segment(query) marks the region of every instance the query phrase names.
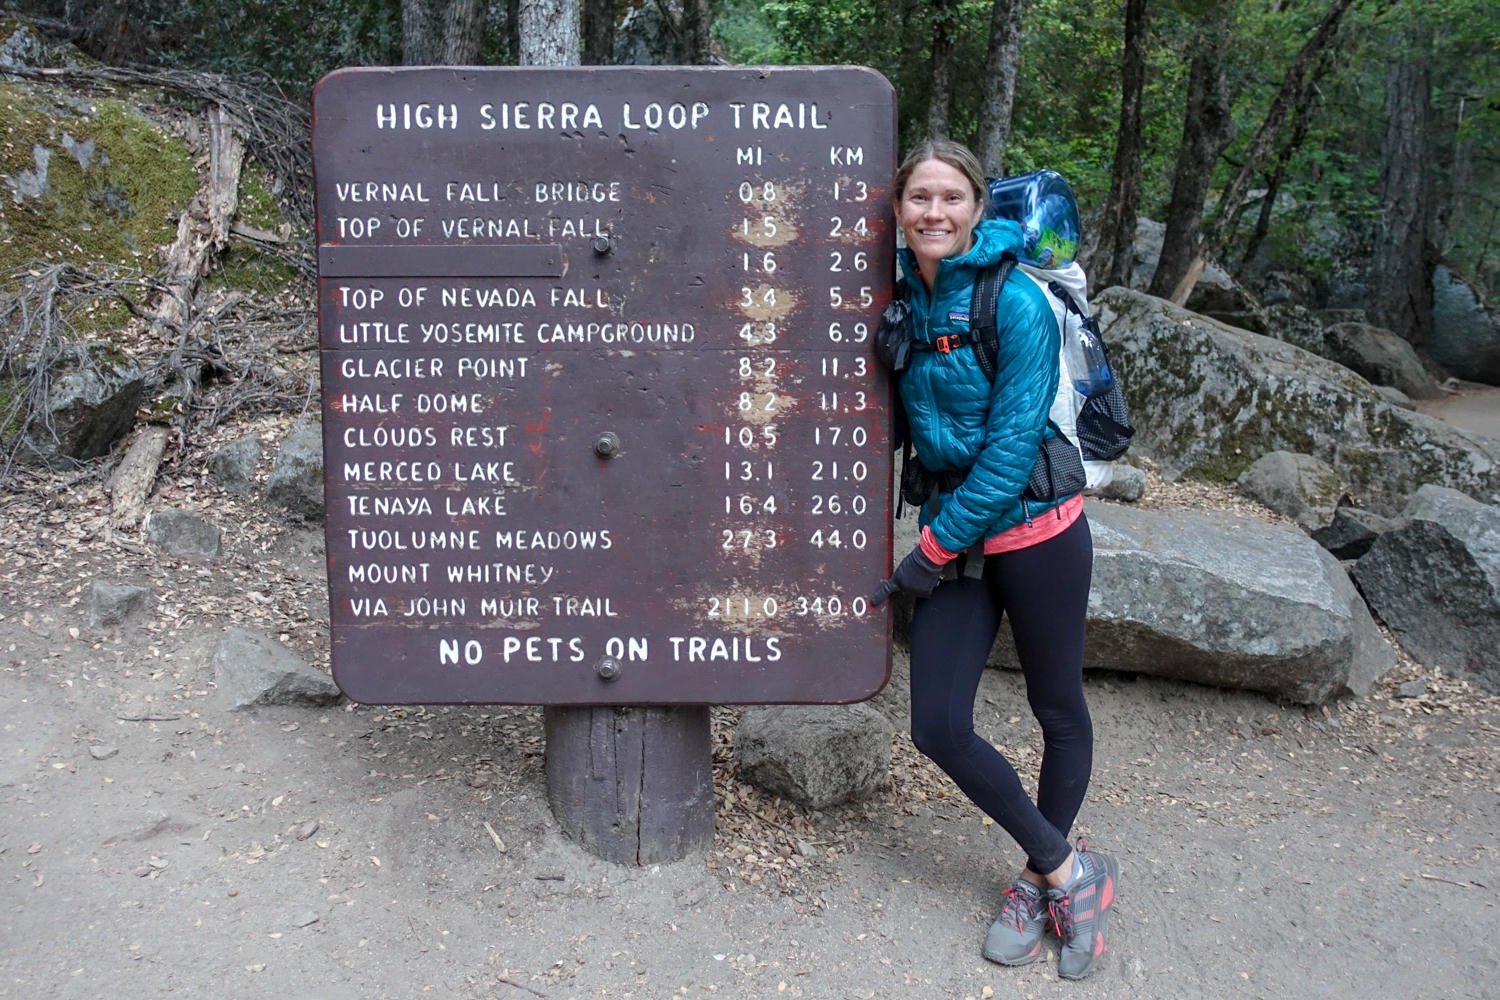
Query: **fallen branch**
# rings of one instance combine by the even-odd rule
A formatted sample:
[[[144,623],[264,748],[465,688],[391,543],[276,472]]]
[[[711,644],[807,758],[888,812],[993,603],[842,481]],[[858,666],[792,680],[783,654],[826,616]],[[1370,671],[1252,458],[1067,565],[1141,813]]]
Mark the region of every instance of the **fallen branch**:
[[[191,308],[199,284],[228,240],[230,224],[237,209],[239,179],[244,157],[244,147],[236,135],[232,121],[223,108],[213,108],[206,114],[209,133],[209,167],[207,176],[185,212],[179,217],[177,237],[164,256],[162,292],[149,304],[156,321],[185,335]]]
[[[1470,888],[1474,886],[1470,883],[1457,881],[1446,878],[1425,873],[1419,873],[1419,877],[1426,880],[1438,882],[1464,888]]]
[[[140,432],[113,474],[107,487],[111,497],[111,526],[120,530],[133,531],[143,518],[145,502],[151,494],[168,438],[167,428],[153,424]]]
[[[528,986],[503,975],[497,974],[496,978],[498,982],[523,990],[535,996],[542,998],[546,998],[547,994],[538,991]]]

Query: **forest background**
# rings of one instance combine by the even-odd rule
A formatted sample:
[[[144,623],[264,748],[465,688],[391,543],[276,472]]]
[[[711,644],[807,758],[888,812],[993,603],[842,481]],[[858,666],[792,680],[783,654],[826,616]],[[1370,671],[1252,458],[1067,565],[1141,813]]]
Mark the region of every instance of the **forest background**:
[[[25,16],[48,18],[101,63],[212,71],[273,89],[305,105],[319,76],[345,65],[608,63],[640,57],[625,36],[645,32],[658,62],[751,64],[863,64],[881,71],[897,88],[903,147],[925,136],[949,136],[973,144],[993,177],[1050,167],[1067,175],[1091,219],[1085,257],[1096,288],[1128,283],[1138,215],[1167,223],[1164,251],[1148,290],[1182,303],[1208,260],[1254,286],[1257,263],[1319,280],[1348,258],[1368,264],[1368,319],[1420,345],[1428,336],[1432,267],[1443,262],[1491,302],[1500,272],[1495,229],[1500,216],[1500,7],[1487,0],[485,0],[38,0],[12,6]]]

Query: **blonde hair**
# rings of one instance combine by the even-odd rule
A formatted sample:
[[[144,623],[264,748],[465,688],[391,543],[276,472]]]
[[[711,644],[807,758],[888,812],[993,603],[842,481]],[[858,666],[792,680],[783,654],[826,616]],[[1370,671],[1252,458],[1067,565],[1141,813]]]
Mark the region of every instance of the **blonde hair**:
[[[940,161],[956,169],[966,177],[970,183],[977,203],[983,207],[988,207],[988,187],[981,164],[973,152],[963,144],[944,139],[925,139],[911,149],[899,167],[893,180],[892,201],[900,202],[907,182],[914,171],[921,163],[931,160]]]

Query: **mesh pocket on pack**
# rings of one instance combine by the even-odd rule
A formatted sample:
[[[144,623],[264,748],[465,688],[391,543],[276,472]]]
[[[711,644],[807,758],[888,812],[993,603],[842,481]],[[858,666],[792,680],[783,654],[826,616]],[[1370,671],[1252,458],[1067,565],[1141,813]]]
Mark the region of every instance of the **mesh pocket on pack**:
[[[1051,501],[1077,493],[1085,487],[1087,478],[1079,449],[1062,435],[1058,435],[1043,442],[1024,494],[1025,498],[1035,501]]]
[[[1091,460],[1112,461],[1122,456],[1127,450],[1136,430],[1130,423],[1124,395],[1117,378],[1107,391],[1085,400],[1076,419],[1076,431],[1082,451]]]

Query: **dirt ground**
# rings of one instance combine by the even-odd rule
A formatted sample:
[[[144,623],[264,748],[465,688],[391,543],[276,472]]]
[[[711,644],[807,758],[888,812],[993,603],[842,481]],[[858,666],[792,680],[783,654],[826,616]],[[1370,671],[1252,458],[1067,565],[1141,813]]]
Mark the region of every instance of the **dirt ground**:
[[[817,814],[799,810],[739,782],[730,755],[733,709],[716,710],[717,839],[709,856],[648,868],[620,868],[592,858],[560,834],[546,805],[540,710],[498,707],[396,709],[361,705],[228,711],[217,699],[207,653],[229,624],[267,631],[316,664],[327,664],[326,605],[319,533],[284,527],[253,504],[220,496],[193,461],[178,461],[152,503],[205,509],[225,528],[226,557],[212,566],[158,561],[132,535],[111,533],[98,477],[28,477],[0,502],[0,941],[0,997],[452,998],[951,997],[1358,997],[1500,997],[1500,857],[1500,699],[1406,660],[1366,698],[1313,710],[1247,694],[1099,673],[1087,680],[1099,746],[1093,788],[1077,830],[1123,862],[1120,895],[1107,964],[1083,984],[1057,980],[1054,956],[1025,969],[1003,969],[981,959],[978,946],[1019,856],[1012,844],[898,736],[891,784],[877,799]],[[1029,774],[1037,765],[1036,736],[1017,677],[992,670],[982,685],[977,724]],[[88,627],[87,588],[95,580],[150,585],[154,604],[141,621],[101,633]]]
[[[1458,383],[1455,390],[1435,400],[1419,401],[1416,405],[1420,411],[1470,431],[1500,439],[1500,388],[1470,383]]]

